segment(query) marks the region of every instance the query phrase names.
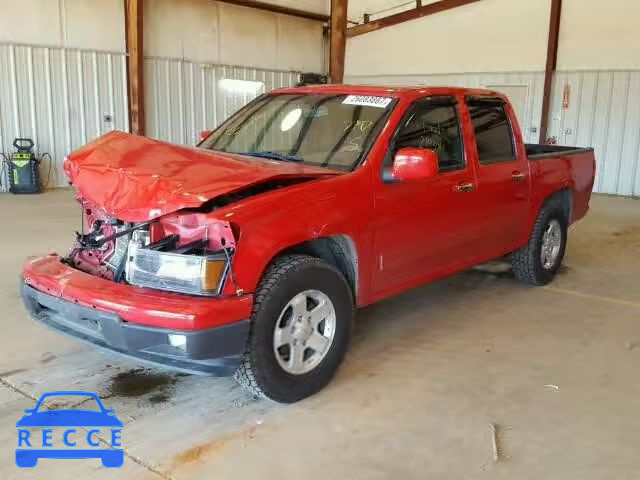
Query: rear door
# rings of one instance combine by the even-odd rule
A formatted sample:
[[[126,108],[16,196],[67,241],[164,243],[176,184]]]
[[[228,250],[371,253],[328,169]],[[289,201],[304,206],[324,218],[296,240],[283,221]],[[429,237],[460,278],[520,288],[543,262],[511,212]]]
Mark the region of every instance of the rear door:
[[[496,97],[476,96],[466,98],[466,103],[470,116],[475,138],[475,149],[472,149],[478,163],[476,200],[481,210],[483,232],[481,249],[485,252],[485,256],[498,255],[508,252],[515,245],[525,226],[528,210],[530,179],[528,162],[525,152],[516,148],[522,141],[514,119],[513,111],[503,99]]]
[[[409,109],[392,140],[384,162],[382,175],[374,185],[375,203],[375,218],[374,245],[377,263],[372,276],[373,293],[381,293],[405,287],[453,266],[462,260],[469,251],[468,246],[478,241],[477,220],[479,213],[475,199],[476,182],[474,165],[468,158],[463,145],[459,103],[455,97],[430,97],[416,101]],[[391,178],[390,172],[394,155],[401,148],[405,147],[433,149],[439,156],[439,175],[424,180],[398,181]]]

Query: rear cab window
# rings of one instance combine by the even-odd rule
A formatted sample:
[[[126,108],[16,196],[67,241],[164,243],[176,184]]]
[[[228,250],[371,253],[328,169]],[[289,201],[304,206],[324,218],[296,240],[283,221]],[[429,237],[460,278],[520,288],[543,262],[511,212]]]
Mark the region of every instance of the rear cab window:
[[[511,124],[505,108],[505,101],[499,97],[475,96],[466,99],[475,135],[478,157],[480,165],[487,165],[512,161],[516,160],[515,148]]]

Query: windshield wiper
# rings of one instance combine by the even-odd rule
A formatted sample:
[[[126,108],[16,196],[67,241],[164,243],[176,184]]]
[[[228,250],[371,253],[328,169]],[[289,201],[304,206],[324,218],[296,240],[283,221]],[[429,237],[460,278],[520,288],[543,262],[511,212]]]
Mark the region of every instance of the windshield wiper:
[[[241,155],[245,155],[276,160],[283,161],[300,163],[304,161],[302,157],[292,155],[288,155],[276,152],[270,151],[266,151],[262,152],[248,152],[238,153]]]

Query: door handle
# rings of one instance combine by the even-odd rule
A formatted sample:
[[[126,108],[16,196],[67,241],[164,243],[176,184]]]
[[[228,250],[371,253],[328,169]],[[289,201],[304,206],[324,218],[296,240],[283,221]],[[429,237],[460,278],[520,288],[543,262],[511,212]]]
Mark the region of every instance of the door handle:
[[[518,182],[524,180],[525,176],[525,174],[521,172],[517,171],[516,171],[512,173],[512,180]]]
[[[460,193],[469,192],[473,190],[474,188],[473,183],[468,182],[470,183],[461,183],[456,185],[454,190]]]

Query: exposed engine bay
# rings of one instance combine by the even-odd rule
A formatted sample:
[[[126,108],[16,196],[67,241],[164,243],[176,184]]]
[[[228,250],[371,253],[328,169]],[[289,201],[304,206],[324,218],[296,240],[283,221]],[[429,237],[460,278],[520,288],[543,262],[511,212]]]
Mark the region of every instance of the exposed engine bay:
[[[124,221],[107,215],[104,210],[81,196],[76,197],[82,208],[82,226],[68,256],[62,260],[74,268],[111,281],[181,293],[210,296],[220,294],[228,274],[236,294],[242,292],[235,286],[231,264],[239,234],[236,225],[208,216],[209,212],[244,199],[315,179],[310,175],[290,178],[275,178],[247,186],[232,192],[214,197],[197,207],[189,207],[145,221],[137,222]]]
[[[122,282],[134,285],[196,295],[216,295],[220,293],[230,267],[236,244],[236,236],[229,222],[208,218],[201,211],[178,212],[145,222],[127,222],[107,216],[104,211],[82,198],[77,198],[82,208],[82,232],[76,232],[76,240],[64,262],[77,269],[118,283]]]

